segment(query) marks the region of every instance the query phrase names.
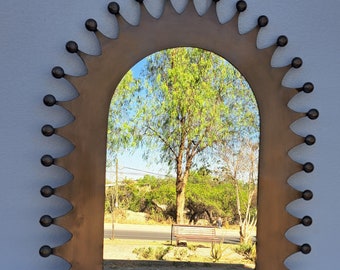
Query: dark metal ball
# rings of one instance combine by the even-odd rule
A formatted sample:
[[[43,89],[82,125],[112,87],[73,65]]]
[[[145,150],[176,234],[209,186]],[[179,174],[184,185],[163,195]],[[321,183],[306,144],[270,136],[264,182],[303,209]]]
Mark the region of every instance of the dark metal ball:
[[[315,136],[311,135],[307,135],[305,138],[305,140],[304,140],[307,145],[311,145],[315,144],[316,140]]]
[[[45,257],[47,257],[51,255],[52,253],[53,255],[53,250],[50,246],[44,245],[46,246],[42,246],[39,250],[39,252],[40,256]]]
[[[310,190],[305,190],[302,194],[302,198],[305,200],[311,200],[313,197],[313,192]]]
[[[49,94],[45,96],[43,100],[43,101],[45,105],[50,107],[56,104],[56,102],[57,102],[55,97],[53,95]]]
[[[45,155],[41,157],[41,163],[42,165],[47,167],[51,166],[54,162],[54,160],[52,156],[50,155]]]
[[[243,12],[247,9],[247,5],[246,1],[240,0],[242,1],[238,1],[236,5],[237,11],[239,12]]]
[[[312,109],[308,111],[307,114],[308,118],[312,120],[314,120],[318,118],[319,117],[319,113],[318,110],[314,109]]]
[[[88,31],[93,31],[93,32],[97,31],[97,22],[93,19],[89,18],[91,19],[89,19],[85,22],[85,26]]]
[[[278,37],[277,41],[276,45],[277,43],[277,46],[282,47],[286,46],[288,43],[288,38],[286,36],[282,35]]]
[[[300,57],[297,57],[293,58],[293,59],[291,63],[291,65],[293,68],[297,68],[296,69],[301,67],[303,63],[303,61]]]
[[[53,225],[53,221],[54,221],[52,217],[48,215],[45,215],[41,217],[39,221],[40,224],[44,227],[49,227],[52,223]]]
[[[302,90],[306,93],[310,93],[313,92],[314,88],[314,87],[313,83],[309,82],[306,82],[303,86]]]
[[[52,127],[54,126],[48,125],[44,125],[41,130],[41,131],[43,135],[48,137],[53,135],[55,131],[56,130]]]
[[[300,247],[300,251],[304,254],[308,254],[310,253],[312,249],[310,245],[308,244],[304,244]]]
[[[51,72],[53,77],[57,78],[58,79],[63,78],[65,75],[65,73],[62,67],[58,66],[57,66],[53,68]]]
[[[309,162],[308,162],[303,165],[303,169],[306,173],[310,173],[314,170],[314,166],[313,163]]]
[[[78,44],[74,41],[68,41],[65,46],[67,51],[71,53],[75,53],[78,52]]]
[[[302,218],[301,223],[302,224],[305,226],[311,226],[313,221],[311,217],[310,216],[306,216]]]
[[[268,17],[264,15],[263,15],[259,17],[258,20],[258,26],[260,27],[264,27],[268,25],[269,21]]]
[[[55,191],[54,190],[51,186],[45,185],[47,186],[43,186],[40,191],[40,192],[42,196],[47,198],[53,195]]]
[[[108,5],[108,11],[112,14],[116,15],[119,14],[120,8],[119,4],[116,2],[110,2]]]

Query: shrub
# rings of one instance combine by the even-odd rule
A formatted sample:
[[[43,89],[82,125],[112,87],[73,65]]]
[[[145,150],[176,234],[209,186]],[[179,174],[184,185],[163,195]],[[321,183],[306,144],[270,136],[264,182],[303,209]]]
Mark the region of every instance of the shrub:
[[[222,242],[217,243],[213,242],[211,246],[211,250],[210,254],[213,259],[213,262],[219,261],[221,259],[222,255],[225,250],[226,249],[222,249]]]
[[[149,247],[144,247],[140,248],[137,248],[133,250],[133,253],[137,254],[138,258],[144,259],[155,260],[163,260],[163,257],[168,253],[171,248],[172,247],[165,247],[167,248],[159,247],[155,248]]]
[[[241,244],[235,248],[235,252],[236,252],[241,255],[245,257],[245,258],[254,262],[256,259],[256,245],[253,243],[243,243]]]

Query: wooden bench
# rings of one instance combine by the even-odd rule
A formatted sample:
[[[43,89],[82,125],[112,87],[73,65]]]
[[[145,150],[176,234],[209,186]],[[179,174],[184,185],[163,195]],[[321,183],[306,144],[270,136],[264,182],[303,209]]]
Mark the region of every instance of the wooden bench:
[[[207,242],[220,242],[221,240],[216,236],[216,232],[215,227],[207,226],[199,226],[183,225],[179,225],[173,224],[171,230],[171,244],[172,246],[172,241],[175,237],[177,244],[182,241],[186,241]]]

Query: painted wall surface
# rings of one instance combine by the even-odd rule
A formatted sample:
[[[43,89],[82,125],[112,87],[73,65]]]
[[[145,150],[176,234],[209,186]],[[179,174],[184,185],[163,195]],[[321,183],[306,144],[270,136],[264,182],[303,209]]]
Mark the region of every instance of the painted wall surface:
[[[40,130],[45,123],[58,127],[65,126],[73,117],[59,106],[47,107],[41,101],[46,94],[52,94],[59,100],[70,100],[78,94],[66,81],[54,79],[50,73],[52,66],[61,65],[69,75],[82,75],[86,71],[81,61],[74,55],[67,53],[64,46],[68,40],[75,40],[82,51],[91,54],[100,54],[100,49],[94,35],[85,29],[84,23],[87,18],[96,18],[101,31],[114,38],[117,34],[116,20],[107,12],[107,4],[111,1],[99,0],[48,1],[34,0],[0,1],[0,96],[0,182],[0,269],[19,269],[36,270],[43,269],[69,269],[69,264],[62,259],[54,256],[44,258],[39,255],[39,248],[44,245],[56,246],[61,245],[71,237],[67,231],[56,226],[45,228],[38,223],[42,215],[60,216],[72,209],[68,202],[54,196],[47,198],[40,196],[40,188],[45,185],[56,187],[70,181],[71,175],[62,169],[54,166],[46,168],[41,165],[40,158],[46,153],[58,158],[69,153],[73,145],[59,136],[44,137]],[[311,227],[296,226],[287,232],[287,238],[298,245],[309,243],[312,247],[312,252],[306,256],[301,253],[294,254],[285,261],[288,269],[301,270],[339,269],[338,250],[340,219],[338,212],[340,205],[339,195],[340,185],[340,144],[337,135],[340,131],[340,100],[339,81],[340,60],[338,47],[340,40],[340,21],[339,16],[340,2],[336,0],[306,0],[302,1],[286,0],[248,0],[248,10],[241,15],[239,22],[240,32],[245,33],[255,26],[260,15],[268,15],[270,24],[261,30],[258,39],[258,48],[264,48],[275,43],[277,37],[284,33],[289,39],[289,45],[277,50],[271,64],[276,67],[288,65],[293,57],[298,56],[304,60],[303,68],[291,70],[283,80],[285,86],[300,87],[307,81],[313,82],[316,88],[312,94],[299,93],[288,105],[293,109],[303,113],[314,107],[320,112],[320,117],[315,120],[304,118],[291,125],[292,130],[302,136],[313,134],[317,140],[314,146],[301,145],[289,151],[290,157],[301,163],[312,162],[316,168],[309,174],[301,172],[291,177],[288,182],[298,190],[312,189],[314,196],[311,201],[297,200],[287,206],[287,211],[298,217],[309,215],[314,219]],[[138,11],[133,0],[121,0],[122,14],[131,24],[138,24]],[[222,19],[226,21],[234,14],[236,0],[220,0]],[[159,0],[144,0],[153,8],[156,15],[159,10]],[[185,0],[171,1],[180,7]]]

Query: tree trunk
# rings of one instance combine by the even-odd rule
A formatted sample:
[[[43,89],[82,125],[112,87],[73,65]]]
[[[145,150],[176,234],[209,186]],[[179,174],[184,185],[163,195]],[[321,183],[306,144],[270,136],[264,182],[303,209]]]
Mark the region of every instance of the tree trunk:
[[[178,177],[177,175],[176,188],[176,205],[177,209],[176,218],[176,223],[179,224],[185,224],[185,195],[186,185],[188,180],[188,176],[189,172],[185,172],[183,177]]]
[[[184,216],[185,200],[185,190],[182,189],[181,191],[177,191],[176,198],[177,211],[176,216],[176,223],[179,224],[184,224],[185,222]]]

